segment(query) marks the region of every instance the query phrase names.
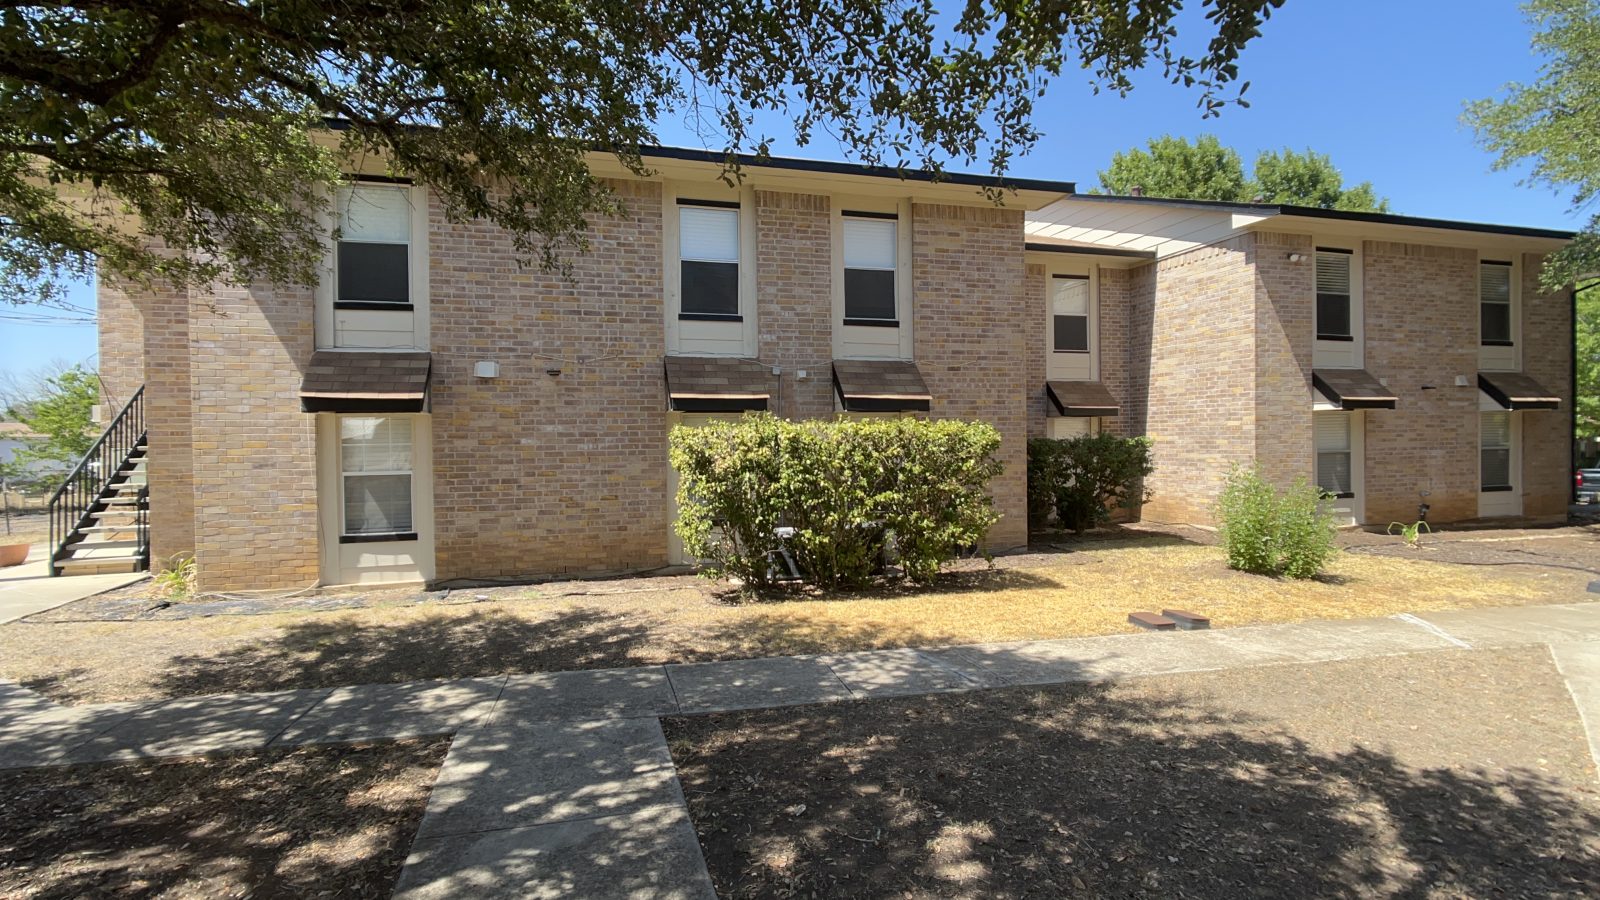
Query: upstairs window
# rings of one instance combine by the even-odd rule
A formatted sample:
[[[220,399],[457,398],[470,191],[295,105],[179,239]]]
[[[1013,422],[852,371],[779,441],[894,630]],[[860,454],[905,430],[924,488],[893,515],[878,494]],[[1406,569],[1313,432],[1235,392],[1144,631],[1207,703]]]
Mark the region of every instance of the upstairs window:
[[[1059,353],[1089,353],[1089,342],[1090,282],[1088,276],[1072,275],[1055,275],[1052,279],[1052,312],[1053,330],[1052,349]]]
[[[1353,341],[1351,267],[1352,255],[1350,251],[1317,248],[1316,255],[1316,335],[1318,340]]]
[[[845,325],[897,325],[897,293],[898,223],[895,216],[845,212],[843,216],[843,253],[844,259]]]
[[[335,251],[337,283],[336,306],[347,308],[409,309],[412,305],[410,278],[411,232],[412,211],[409,188],[401,186],[356,185],[339,189],[337,193],[339,238]]]
[[[343,533],[346,538],[369,539],[374,535],[398,538],[414,534],[412,510],[412,421],[403,417],[342,416],[340,420],[340,453],[343,499]]]
[[[1318,487],[1324,492],[1339,498],[1353,498],[1352,451],[1350,424],[1350,412],[1321,412],[1314,414],[1314,427],[1316,447],[1316,477]]]
[[[1480,469],[1481,491],[1488,492],[1513,490],[1511,466],[1512,446],[1511,428],[1512,424],[1510,411],[1480,412]]]
[[[1510,263],[1485,261],[1480,264],[1480,337],[1483,346],[1513,346],[1512,319],[1512,267]]]
[[[724,204],[705,201],[679,201],[681,319],[736,320],[740,318],[739,293],[740,224],[738,204]]]

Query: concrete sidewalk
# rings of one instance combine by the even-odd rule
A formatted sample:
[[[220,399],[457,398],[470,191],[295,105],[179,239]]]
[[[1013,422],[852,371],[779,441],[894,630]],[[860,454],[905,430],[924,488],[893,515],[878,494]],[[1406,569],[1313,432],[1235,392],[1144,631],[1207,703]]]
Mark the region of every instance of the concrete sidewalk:
[[[191,698],[151,703],[61,707],[15,685],[0,683],[0,768],[257,750],[268,747],[448,734],[455,735],[395,895],[420,898],[460,896],[714,897],[657,718],[1018,685],[1041,685],[1427,652],[1548,644],[1600,756],[1600,602],[1551,606],[1450,611],[1365,620],[1322,621],[1198,632],[1144,633],[1077,639],[748,660]]]
[[[147,577],[148,572],[50,577],[48,565],[48,550],[36,545],[23,565],[0,569],[0,624],[11,622],[24,617],[127,585]]]

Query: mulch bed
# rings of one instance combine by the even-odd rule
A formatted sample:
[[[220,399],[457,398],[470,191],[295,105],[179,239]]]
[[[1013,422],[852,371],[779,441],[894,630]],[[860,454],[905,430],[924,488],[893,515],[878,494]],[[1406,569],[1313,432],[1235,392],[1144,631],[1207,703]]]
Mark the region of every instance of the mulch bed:
[[[721,897],[794,897],[1527,897],[1600,896],[1600,804],[1584,739],[1563,682],[1541,648],[1502,652],[1442,653],[1144,679],[1112,685],[1078,685],[673,719],[664,723],[709,867]]]
[[[160,897],[164,898],[273,897],[383,898],[389,896],[422,814],[448,739],[309,748],[189,760],[0,771],[0,898]]]

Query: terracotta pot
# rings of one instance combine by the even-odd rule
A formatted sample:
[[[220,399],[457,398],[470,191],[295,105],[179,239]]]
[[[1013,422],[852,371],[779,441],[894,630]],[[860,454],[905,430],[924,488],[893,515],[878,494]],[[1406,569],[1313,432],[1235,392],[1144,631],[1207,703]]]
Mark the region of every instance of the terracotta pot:
[[[0,545],[0,567],[6,567],[20,565],[26,560],[31,546],[29,542],[16,544]]]

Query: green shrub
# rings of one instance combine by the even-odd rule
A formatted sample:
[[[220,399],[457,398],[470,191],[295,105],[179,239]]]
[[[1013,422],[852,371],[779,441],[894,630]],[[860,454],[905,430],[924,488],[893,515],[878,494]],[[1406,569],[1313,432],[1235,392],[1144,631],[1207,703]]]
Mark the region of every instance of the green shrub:
[[[1000,438],[988,424],[910,419],[787,422],[762,413],[698,428],[675,427],[670,435],[671,461],[679,477],[677,531],[689,553],[703,560],[707,574],[734,576],[759,589],[775,580],[767,559],[781,545],[773,531],[783,525],[795,530],[784,544],[807,579],[824,587],[858,586],[874,577],[888,556],[895,556],[909,578],[923,583],[934,578],[942,564],[978,542],[997,519],[986,485],[1002,468],[994,457]]]
[[[1028,489],[1030,522],[1034,527],[1044,526],[1051,511],[1056,514],[1060,523],[1080,534],[1109,518],[1112,508],[1131,507],[1150,498],[1150,492],[1142,488],[1142,481],[1154,471],[1151,459],[1151,441],[1146,437],[1122,438],[1106,434],[1066,439],[1031,439],[1028,445]]]
[[[1307,579],[1317,576],[1336,551],[1334,544],[1336,530],[1330,516],[1319,506],[1323,493],[1302,478],[1282,492],[1263,480],[1256,467],[1231,471],[1217,504],[1220,534],[1230,568],[1262,575]]]

